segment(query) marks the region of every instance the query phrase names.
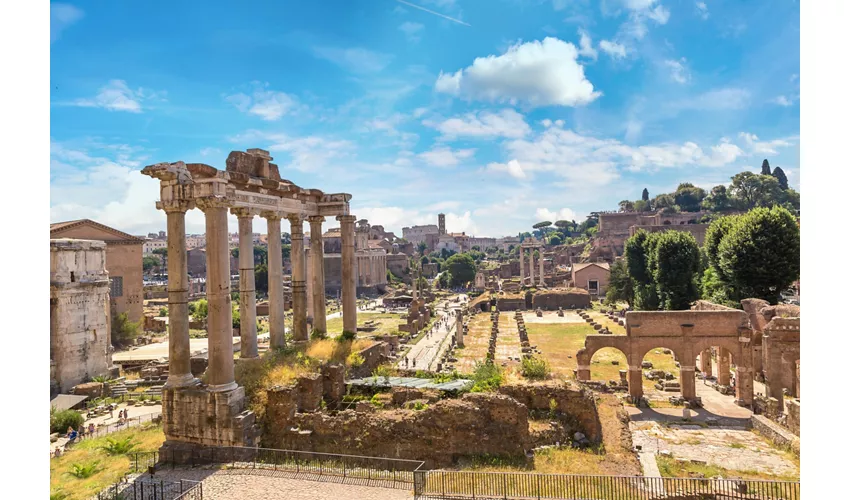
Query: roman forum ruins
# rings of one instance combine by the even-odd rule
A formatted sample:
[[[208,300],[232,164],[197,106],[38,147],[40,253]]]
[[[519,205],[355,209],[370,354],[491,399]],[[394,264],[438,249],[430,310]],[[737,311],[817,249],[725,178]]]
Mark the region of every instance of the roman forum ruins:
[[[281,237],[281,220],[286,219],[290,224],[292,251],[293,337],[296,342],[308,341],[307,320],[308,300],[317,318],[313,328],[325,329],[324,267],[313,265],[311,295],[307,296],[303,222],[308,221],[311,227],[311,259],[315,264],[323,262],[322,225],[326,217],[334,217],[340,222],[342,245],[342,301],[343,331],[356,332],[357,321],[354,268],[354,224],[357,218],[349,212],[350,193],[327,194],[317,189],[303,188],[283,179],[268,152],[260,149],[250,149],[246,152],[230,152],[224,172],[203,163],[159,163],[145,167],[141,173],[160,180],[160,200],[155,204],[167,216],[169,349],[169,376],[163,392],[163,425],[166,438],[165,448],[179,453],[200,446],[250,446],[255,443],[254,413],[245,410],[244,389],[235,383],[231,323],[230,254],[228,246],[228,210],[239,219],[240,312],[244,326],[241,332],[241,357],[257,357],[257,341],[252,242],[252,221],[255,216],[264,217],[268,224],[270,347],[285,347]],[[201,384],[190,372],[185,214],[195,207],[205,214],[206,238],[209,361],[206,384]]]

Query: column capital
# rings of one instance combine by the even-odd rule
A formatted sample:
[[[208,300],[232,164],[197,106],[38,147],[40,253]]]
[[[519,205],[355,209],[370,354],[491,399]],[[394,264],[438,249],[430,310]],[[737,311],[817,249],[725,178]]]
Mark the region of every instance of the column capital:
[[[167,213],[182,212],[186,212],[191,209],[195,208],[195,204],[193,200],[173,200],[165,202],[161,201],[156,202],[156,208],[163,211]]]
[[[312,224],[321,223],[325,221],[325,217],[320,215],[315,215],[307,217],[308,222]]]
[[[285,215],[285,217],[290,223],[295,224],[300,224],[304,222],[306,218],[302,214],[298,213],[289,213]]]
[[[283,214],[281,212],[273,211],[261,211],[259,216],[268,220],[280,220],[283,218]]]
[[[200,210],[205,211],[212,209],[221,208],[230,208],[230,201],[223,197],[214,197],[209,197],[197,198],[195,202],[197,206]]]
[[[336,215],[336,220],[342,223],[353,223],[357,220],[356,216],[352,215],[338,215],[337,217]]]
[[[287,219],[291,224],[290,231],[291,237],[303,237],[303,226],[304,218],[300,215],[287,215]]]
[[[261,214],[258,210],[246,207],[234,207],[230,209],[230,213],[238,218],[252,218]]]

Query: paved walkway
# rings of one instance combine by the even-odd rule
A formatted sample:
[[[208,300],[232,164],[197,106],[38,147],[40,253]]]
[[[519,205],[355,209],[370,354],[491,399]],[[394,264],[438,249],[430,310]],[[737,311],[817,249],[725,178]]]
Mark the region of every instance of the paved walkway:
[[[459,295],[461,302],[453,303],[454,296],[448,300],[437,304],[435,308],[438,317],[447,320],[440,323],[432,329],[430,334],[426,334],[420,341],[413,345],[405,355],[400,357],[396,365],[399,368],[434,371],[437,365],[436,361],[449,342],[456,322],[456,308],[467,299],[465,294]],[[445,304],[449,304],[449,311],[445,311]],[[405,357],[410,362],[405,365]]]
[[[371,486],[368,481],[347,480],[343,483],[341,478],[329,477],[319,477],[314,480],[300,479],[297,474],[271,471],[230,470],[168,469],[156,472],[156,478],[168,481],[176,481],[182,479],[202,481],[204,500],[228,500],[238,498],[244,500],[306,500],[310,499],[323,500],[369,500],[374,499],[405,500],[413,498],[412,490]]]

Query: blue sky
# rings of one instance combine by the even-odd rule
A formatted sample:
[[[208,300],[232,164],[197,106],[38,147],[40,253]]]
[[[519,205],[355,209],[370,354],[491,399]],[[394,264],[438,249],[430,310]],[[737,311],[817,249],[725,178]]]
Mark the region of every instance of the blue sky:
[[[490,236],[514,235],[541,220],[582,219],[590,211],[615,209],[620,199],[637,199],[645,186],[653,196],[687,180],[708,189],[743,170],[758,170],[764,158],[784,169],[792,186],[799,188],[799,4],[792,0],[741,1],[737,0],[337,0],[244,2],[208,1],[97,2],[51,3],[51,222],[87,217],[137,235],[165,228],[165,215],[155,209],[159,183],[138,173],[144,165],[165,161],[204,162],[221,169],[229,151],[257,147],[270,150],[284,178],[304,187],[352,193],[352,213],[400,233],[401,226],[436,222],[436,213],[446,212],[448,230]],[[186,218],[189,232],[203,231],[203,215],[196,210]],[[256,231],[266,231],[262,220],[255,220]]]

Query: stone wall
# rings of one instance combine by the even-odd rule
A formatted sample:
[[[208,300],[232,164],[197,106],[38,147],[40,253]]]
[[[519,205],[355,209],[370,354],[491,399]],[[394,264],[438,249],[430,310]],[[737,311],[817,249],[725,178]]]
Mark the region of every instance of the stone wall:
[[[525,298],[498,298],[497,302],[497,306],[500,311],[506,311],[527,310]]]
[[[800,439],[789,431],[770,419],[763,415],[752,415],[752,427],[765,437],[778,446],[790,448],[790,450],[799,456],[800,452]]]
[[[333,415],[321,412],[311,413],[295,413],[291,391],[270,392],[266,413],[269,425],[263,437],[262,447],[334,453],[344,450],[351,454],[422,460],[430,467],[443,467],[451,465],[464,456],[481,455],[522,458],[531,446],[528,427],[528,408],[509,396],[489,393],[466,394],[460,399],[442,400],[422,410],[390,410],[375,412],[346,410]]]
[[[532,302],[533,309],[540,308],[544,310],[556,310],[560,307],[565,309],[590,307],[591,303],[591,299],[590,295],[586,290],[578,289],[566,289],[562,290],[539,291],[533,295]]]
[[[387,257],[387,268],[395,275],[399,277],[403,277],[409,273],[409,261],[407,255],[403,254],[389,254]]]
[[[551,383],[507,385],[500,387],[498,392],[512,397],[531,410],[546,412],[550,410],[551,401],[555,401],[557,411],[568,417],[573,425],[579,429],[593,442],[599,442],[602,438],[602,431],[594,393],[587,389],[562,383]]]
[[[386,342],[379,342],[359,352],[365,361],[360,366],[351,368],[349,375],[352,378],[358,378],[368,376],[372,373],[377,366],[384,362],[389,358],[390,350],[390,344]]]

